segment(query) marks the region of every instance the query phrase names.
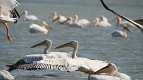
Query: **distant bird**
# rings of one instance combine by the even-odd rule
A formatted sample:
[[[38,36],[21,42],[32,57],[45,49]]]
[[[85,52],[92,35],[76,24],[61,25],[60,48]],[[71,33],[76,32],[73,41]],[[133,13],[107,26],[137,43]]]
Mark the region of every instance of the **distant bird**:
[[[143,32],[143,26],[128,18],[119,14],[111,9],[108,8],[103,1],[104,0],[100,0],[105,9],[106,9],[111,12],[117,16],[118,16],[123,19],[131,23],[141,30],[142,34]]]
[[[18,15],[18,13],[15,8],[16,7],[20,4],[15,0],[0,0],[0,23],[4,25],[5,25],[7,33],[7,39],[11,42],[12,42],[12,38],[10,37],[8,24],[6,23],[11,22],[15,22],[16,20],[16,15]],[[12,18],[11,19],[10,14],[12,14],[14,18]]]
[[[52,18],[52,22],[58,21],[58,24],[63,24],[64,20],[65,22],[67,18],[61,15],[57,15],[57,13],[55,12],[49,17]]]
[[[84,26],[84,25],[78,22],[73,22],[73,21],[72,17],[69,17],[69,19],[68,17],[66,21],[64,21],[65,24],[66,22],[68,26],[74,28],[83,28]]]
[[[112,34],[111,32],[112,37],[127,37],[127,35],[126,31],[130,32],[131,34],[132,32],[128,27],[124,26],[123,29],[123,31],[117,30],[115,30]]]
[[[90,23],[91,22],[86,19],[82,19],[78,20],[78,15],[75,15],[73,18],[73,22],[79,23],[85,26],[89,25]]]
[[[99,18],[97,18],[91,23],[94,23],[95,26],[104,27],[111,27],[111,25],[108,21],[107,19],[103,19],[99,20]]]
[[[113,21],[117,21],[117,26],[126,26],[130,27],[134,27],[136,26],[131,23],[127,21],[121,21],[121,18],[119,17],[117,17],[112,20]]]
[[[8,71],[4,70],[0,70],[0,80],[13,80],[14,78]]]
[[[28,11],[25,10],[22,14],[21,12],[21,16],[24,15],[24,16],[23,20],[26,21],[38,21],[40,19],[38,18],[34,15],[28,15]]]
[[[44,21],[43,21],[41,26],[40,26],[36,24],[32,23],[29,28],[30,33],[36,33],[47,34],[48,32],[49,31],[45,28],[48,28],[53,29]]]
[[[118,72],[118,70],[115,64],[112,63],[109,63],[106,67],[102,68],[96,72],[94,73],[95,75],[90,76],[91,75],[90,72],[88,76],[88,80],[131,80],[131,77],[123,73]],[[101,73],[109,73],[109,76],[108,75],[102,75]],[[98,74],[101,74],[101,75],[98,75]],[[115,76],[113,76],[115,74]],[[92,70],[91,71],[92,71]],[[97,74],[97,75],[96,74]]]
[[[24,63],[23,61],[22,65],[20,62],[12,65],[6,66],[8,67],[8,71],[11,71],[17,69],[25,69],[30,70],[45,69],[57,70],[64,71],[69,71],[67,72],[75,71],[79,71],[89,74],[89,72],[90,68],[93,72],[95,72],[108,65],[108,63],[104,61],[98,60],[91,60],[87,58],[79,57],[77,57],[76,52],[77,54],[78,45],[78,41],[74,40],[71,41],[65,44],[61,45],[57,47],[56,48],[56,49],[60,48],[69,47],[74,48],[74,50],[72,54],[72,57],[68,58],[68,57],[63,58],[59,58],[45,59],[40,60],[29,64],[30,63]]]

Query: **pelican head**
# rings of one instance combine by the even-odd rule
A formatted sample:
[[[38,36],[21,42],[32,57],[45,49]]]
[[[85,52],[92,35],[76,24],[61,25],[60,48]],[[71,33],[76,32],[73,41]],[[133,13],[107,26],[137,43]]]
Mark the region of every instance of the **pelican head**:
[[[78,15],[75,15],[72,19],[73,21],[77,21],[78,19]]]
[[[133,33],[128,27],[124,26],[123,26],[124,37],[128,37],[127,36],[126,30],[127,31],[131,33]]]
[[[72,20],[72,17],[68,17],[67,20],[66,20],[62,23],[68,22],[72,22],[73,18]]]
[[[57,13],[55,12],[49,17],[52,18],[54,21],[57,16]]]
[[[109,76],[111,76],[117,72],[118,72],[118,70],[115,64],[111,63],[108,64],[108,65],[102,68],[96,72],[95,73],[95,74],[108,73],[109,73]]]
[[[20,14],[20,16],[25,15],[29,14],[27,13],[29,12],[25,10],[24,12]]]
[[[74,48],[73,55],[72,53],[72,58],[76,58],[77,56],[76,55],[78,47],[78,41],[74,40],[71,41],[65,44],[59,46],[54,49],[57,49],[67,47],[69,47]]]
[[[52,29],[44,20],[42,23],[42,27],[46,28],[46,27],[50,29]]]
[[[30,48],[34,48],[40,46],[46,46],[46,48],[44,50],[44,54],[48,54],[47,53],[51,47],[52,45],[52,41],[48,39],[44,40],[44,41],[33,46]]]
[[[121,18],[119,16],[115,18],[111,21],[117,21],[117,26],[120,26],[121,20]]]
[[[97,18],[91,22],[94,24],[96,25],[94,26],[97,26],[99,22],[99,18]]]

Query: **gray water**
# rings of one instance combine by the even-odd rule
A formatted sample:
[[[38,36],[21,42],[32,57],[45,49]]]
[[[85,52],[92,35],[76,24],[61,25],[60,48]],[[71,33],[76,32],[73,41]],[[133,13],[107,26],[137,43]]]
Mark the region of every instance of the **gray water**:
[[[116,29],[122,30],[122,27],[117,27],[115,22],[112,22],[112,19],[116,17],[116,16],[104,9],[104,8],[99,0],[18,0],[20,4],[21,5],[17,7],[18,12],[21,13],[25,10],[29,11],[29,15],[30,14],[36,15],[39,19],[40,17],[40,21],[23,21],[23,17],[19,18],[17,24],[9,23],[10,32],[12,39],[13,37],[13,42],[9,42],[6,37],[6,33],[5,28],[1,23],[0,26],[0,42],[0,69],[5,69],[5,65],[11,64],[17,62],[19,59],[28,54],[41,53],[43,53],[43,48],[45,47],[29,48],[32,46],[37,43],[44,41],[46,39],[51,39],[53,42],[52,49],[51,47],[50,51],[72,51],[72,49],[70,48],[64,48],[59,50],[55,50],[54,48],[62,44],[70,41],[71,40],[77,40],[79,43],[79,48],[77,53],[77,57],[78,56],[84,57],[92,59],[106,60],[107,62],[116,64],[120,72],[124,73],[132,77],[132,80],[142,80],[143,76],[143,39],[143,35],[138,28],[130,28],[133,32],[133,34],[127,33],[129,37],[125,38],[121,37],[116,37],[116,38],[111,36],[111,33]],[[58,71],[44,70],[30,71],[20,70],[16,70],[11,72],[12,75],[15,76],[15,80],[87,80],[88,75],[81,72],[73,72],[71,73]],[[62,15],[66,17],[73,16],[76,14],[79,15],[80,19],[84,18],[89,20],[90,21],[94,20],[97,17],[101,17],[99,16],[103,15],[108,18],[108,20],[112,25],[112,27],[105,28],[101,27],[94,27],[94,25],[90,25],[85,27],[86,28],[70,28],[64,25],[59,25],[55,23],[51,23],[51,19],[49,19],[49,17],[53,12],[57,12],[60,15]],[[131,19],[138,19],[143,18],[143,4],[142,0],[104,0],[108,7],[125,16]],[[30,24],[35,23],[41,25],[42,21],[46,21],[53,29],[54,30],[49,30],[48,34],[32,34],[28,32],[28,31]]]

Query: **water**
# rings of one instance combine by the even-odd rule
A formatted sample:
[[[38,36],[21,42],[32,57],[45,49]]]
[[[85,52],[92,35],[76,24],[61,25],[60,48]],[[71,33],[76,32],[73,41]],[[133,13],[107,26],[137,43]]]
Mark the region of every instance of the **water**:
[[[110,21],[116,17],[116,16],[104,9],[104,8],[99,0],[17,0],[19,1],[21,5],[17,8],[18,12],[21,13],[25,10],[29,11],[29,14],[33,14],[40,18],[40,21],[23,21],[22,18],[18,19],[18,23],[14,25],[13,23],[9,23],[11,37],[13,38],[13,42],[10,43],[7,39],[5,33],[5,28],[2,24],[0,28],[0,57],[0,68],[3,69],[5,68],[5,65],[11,64],[17,61],[25,55],[29,54],[38,53],[43,53],[43,48],[45,47],[39,47],[32,49],[30,47],[39,42],[43,41],[48,38],[52,40],[53,41],[53,45],[50,51],[72,51],[72,49],[68,48],[57,50],[53,49],[57,46],[70,41],[71,40],[78,40],[79,42],[79,49],[77,55],[77,56],[86,57],[92,59],[106,60],[108,62],[116,64],[119,69],[119,72],[122,72],[132,77],[132,80],[142,80],[143,76],[143,53],[142,55],[143,49],[143,39],[142,35],[143,36],[138,28],[130,28],[133,32],[133,34],[127,33],[129,38],[125,38],[121,37],[117,38],[111,37],[111,32],[116,29],[118,29],[122,30],[122,28],[120,27],[116,27],[115,22]],[[11,74],[15,76],[15,80],[87,80],[87,74],[85,74],[81,72],[73,72],[71,73],[58,71],[44,70],[32,71],[16,70],[11,72]],[[109,22],[113,25],[109,28],[95,27],[92,25],[88,26],[84,28],[70,28],[66,26],[60,25],[54,24],[56,23],[51,23],[51,19],[49,19],[49,16],[54,12],[58,12],[56,13],[66,16],[64,17],[74,16],[75,14],[79,15],[80,19],[84,18],[89,20],[90,21],[94,20],[97,17],[101,17],[99,16],[103,15],[108,18]],[[135,20],[133,19],[138,19],[142,18],[143,8],[142,10],[143,4],[142,0],[106,0],[105,4],[106,3],[108,7],[129,18]],[[49,33],[45,35],[41,34],[32,34],[28,32],[29,26],[31,23],[35,23],[41,25],[41,21],[46,21],[53,29],[54,30],[49,30]]]

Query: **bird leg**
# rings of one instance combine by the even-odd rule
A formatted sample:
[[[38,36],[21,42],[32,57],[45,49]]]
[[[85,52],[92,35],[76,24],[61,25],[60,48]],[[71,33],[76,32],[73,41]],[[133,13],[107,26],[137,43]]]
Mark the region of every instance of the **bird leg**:
[[[9,28],[7,24],[8,23],[4,23],[5,26],[7,31],[7,39],[11,42],[12,42],[12,38],[10,36],[9,32]]]

